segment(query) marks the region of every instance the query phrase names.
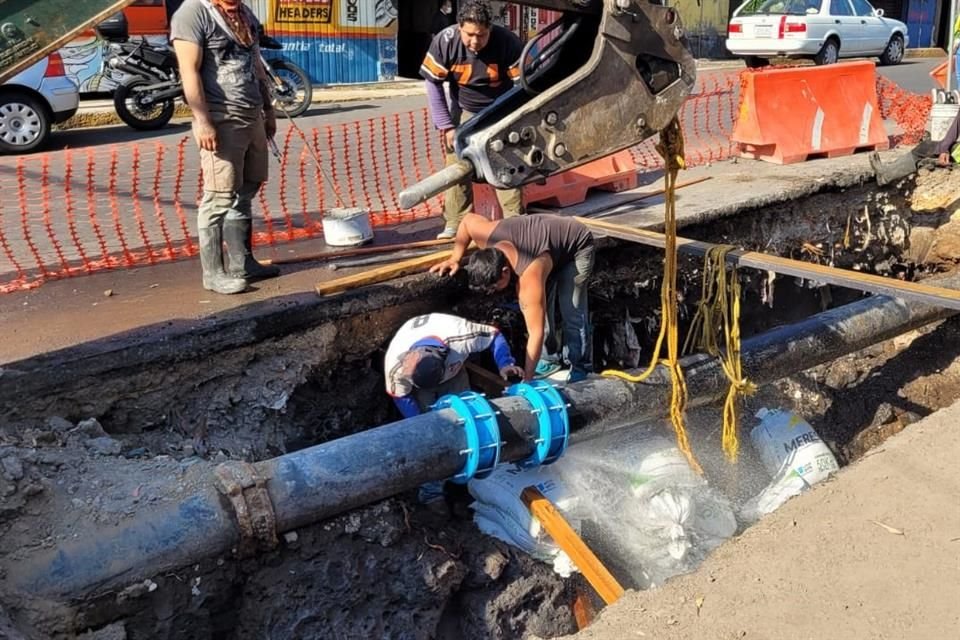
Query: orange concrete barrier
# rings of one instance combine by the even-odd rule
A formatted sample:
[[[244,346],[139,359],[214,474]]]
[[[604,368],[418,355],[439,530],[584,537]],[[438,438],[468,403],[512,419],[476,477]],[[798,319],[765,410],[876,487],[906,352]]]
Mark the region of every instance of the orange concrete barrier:
[[[949,65],[946,61],[933,68],[929,74],[939,88],[944,89],[946,88],[947,67]]]
[[[812,67],[798,67],[756,72],[743,72],[741,79],[741,100],[738,118],[731,138],[738,145],[740,156],[782,164],[801,162],[816,157],[834,157],[848,155],[861,150],[880,150],[889,148],[889,142],[880,113],[877,99],[875,65],[867,61]]]
[[[525,205],[542,204],[546,206],[565,207],[583,202],[591,189],[618,192],[638,187],[638,169],[630,150],[624,150],[548,178],[544,184],[531,184],[523,186],[523,200]],[[474,212],[497,220],[503,216],[493,188],[484,184],[476,184],[474,188]]]

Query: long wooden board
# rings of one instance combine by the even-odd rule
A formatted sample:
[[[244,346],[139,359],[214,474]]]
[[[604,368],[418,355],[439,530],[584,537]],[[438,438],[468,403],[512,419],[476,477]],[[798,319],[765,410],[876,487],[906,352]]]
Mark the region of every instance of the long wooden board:
[[[524,489],[521,494],[521,498],[533,516],[537,518],[555,542],[571,559],[583,575],[608,606],[623,596],[624,589],[568,523],[551,502],[535,487],[531,486]]]
[[[732,250],[727,255],[728,262],[741,266],[774,272],[783,275],[798,277],[825,283],[956,310],[960,310],[960,291],[913,282],[902,281],[875,275],[795,260],[753,251]],[[598,234],[660,248],[665,247],[665,236],[661,233],[629,227],[624,225],[578,217],[579,221]],[[715,244],[683,238],[677,238],[678,251],[703,256]]]
[[[444,250],[426,255],[401,261],[396,263],[331,280],[318,283],[315,287],[318,295],[329,295],[368,285],[375,284],[396,278],[426,271],[432,266],[452,256],[452,250]]]

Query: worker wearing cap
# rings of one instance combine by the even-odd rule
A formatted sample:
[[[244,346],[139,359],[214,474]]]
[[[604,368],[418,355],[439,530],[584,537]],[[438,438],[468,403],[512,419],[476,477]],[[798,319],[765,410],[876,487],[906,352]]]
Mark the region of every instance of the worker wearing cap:
[[[432,122],[440,132],[448,166],[459,161],[454,145],[456,128],[509,92],[520,75],[520,61],[523,45],[518,36],[493,22],[493,12],[488,0],[466,0],[460,3],[456,22],[435,35],[422,63],[420,74],[425,80],[428,106]],[[472,184],[458,184],[449,188],[444,195],[444,211],[445,227],[437,239],[453,239],[462,216],[473,210]],[[521,189],[514,188],[495,191],[505,218],[525,213]],[[443,89],[445,83],[449,86],[450,98],[449,104]]]
[[[524,371],[517,366],[506,341],[496,327],[472,322],[458,316],[440,313],[433,313],[412,318],[401,326],[388,346],[385,358],[386,389],[405,418],[413,417],[425,411],[443,395],[469,390],[469,381],[464,366],[470,355],[490,349],[500,374],[505,380],[512,376],[522,377]]]

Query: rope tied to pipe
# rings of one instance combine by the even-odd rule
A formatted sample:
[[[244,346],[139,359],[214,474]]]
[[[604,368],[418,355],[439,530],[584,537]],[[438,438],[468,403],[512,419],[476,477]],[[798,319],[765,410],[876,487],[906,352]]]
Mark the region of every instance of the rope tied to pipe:
[[[650,364],[646,370],[637,376],[616,370],[605,370],[601,375],[607,377],[615,377],[636,383],[641,382],[648,378],[661,362],[669,370],[671,379],[670,420],[676,435],[677,445],[697,474],[703,475],[703,470],[693,454],[685,429],[684,416],[687,399],[687,388],[679,360],[677,275],[678,267],[676,210],[676,185],[679,171],[685,167],[683,135],[679,120],[675,117],[659,134],[656,150],[663,157],[665,165],[665,220],[664,224],[665,244],[664,276],[661,289],[662,321]],[[668,354],[666,359],[661,361],[659,355],[666,340]]]
[[[726,256],[734,247],[727,245],[718,245],[710,248],[705,255],[701,296],[682,351],[689,354],[692,349],[698,348],[720,359],[723,372],[730,382],[723,409],[722,449],[730,462],[736,462],[739,449],[737,401],[739,397],[751,395],[756,392],[756,386],[743,375],[740,353],[740,284],[736,267],[732,266],[728,272],[726,265]],[[721,350],[717,336],[722,332],[724,339],[725,351]]]

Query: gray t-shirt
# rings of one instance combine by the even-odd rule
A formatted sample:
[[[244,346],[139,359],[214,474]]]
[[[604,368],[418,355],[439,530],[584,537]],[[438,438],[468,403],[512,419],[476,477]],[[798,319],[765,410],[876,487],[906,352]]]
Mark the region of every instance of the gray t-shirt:
[[[232,39],[217,23],[210,12],[212,8],[201,0],[185,0],[171,19],[171,41],[178,40],[194,43],[201,47],[203,57],[200,69],[200,74],[206,100],[210,109],[216,111],[259,111],[264,103],[255,71],[255,59],[258,54],[256,44],[250,48],[243,47]],[[251,24],[256,28],[257,22],[250,9],[241,4],[241,10],[246,12]]]

